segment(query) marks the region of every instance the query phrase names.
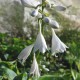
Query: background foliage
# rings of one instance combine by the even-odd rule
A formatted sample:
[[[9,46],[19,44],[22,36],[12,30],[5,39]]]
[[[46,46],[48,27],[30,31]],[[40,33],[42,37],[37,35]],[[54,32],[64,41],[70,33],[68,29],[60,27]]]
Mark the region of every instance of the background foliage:
[[[79,74],[80,70],[80,41],[79,43],[80,37],[80,31],[79,33],[76,29],[72,30],[67,28],[68,29],[65,29],[58,33],[59,35],[57,36],[61,37],[61,39],[69,46],[69,50],[68,48],[67,52],[60,54],[62,53],[57,54],[58,57],[55,57],[51,55],[50,51],[46,52],[44,55],[39,53],[38,53],[36,57],[38,58],[38,62],[40,67],[40,72],[45,76],[40,77],[40,79],[39,80],[67,80],[67,79],[72,80],[79,80],[80,78],[80,72]],[[17,80],[27,80],[29,76],[28,73],[31,65],[30,64],[30,59],[32,59],[32,54],[30,55],[25,64],[25,68],[17,61],[17,57],[19,53],[20,53],[22,49],[29,45],[33,43],[35,39],[34,38],[30,40],[23,37],[12,37],[7,34],[0,34],[0,76],[2,79],[0,80],[14,80],[12,79]],[[50,38],[51,40],[51,35]],[[48,38],[47,40],[49,41]],[[35,78],[33,79],[35,80]]]

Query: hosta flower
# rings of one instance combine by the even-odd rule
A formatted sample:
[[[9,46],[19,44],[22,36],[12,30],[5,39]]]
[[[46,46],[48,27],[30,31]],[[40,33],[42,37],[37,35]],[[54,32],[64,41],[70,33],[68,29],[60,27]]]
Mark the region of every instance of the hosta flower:
[[[47,48],[46,42],[43,35],[42,36],[41,28],[41,24],[40,26],[40,30],[37,36],[34,46],[33,52],[36,52],[38,50],[43,53],[45,53]]]
[[[37,0],[21,0],[22,4],[26,7],[36,7],[41,3]]]
[[[33,46],[33,44],[29,46],[28,45],[25,49],[24,48],[18,56],[19,61],[22,63],[24,63],[27,58],[30,54],[32,50]]]
[[[55,55],[55,53],[62,52],[66,51],[66,48],[68,48],[57,36],[54,31],[54,29],[52,29],[52,46],[51,50],[53,55]]]
[[[38,16],[38,14],[39,6],[36,10],[32,11],[31,16],[34,16],[32,17],[37,16]]]
[[[32,75],[38,77],[40,76],[38,64],[35,57],[35,53],[34,55],[33,60],[32,66],[31,64],[30,74],[34,74]]]
[[[59,28],[59,26],[58,22],[54,20],[49,18],[50,17],[45,17],[43,20],[44,22],[49,24],[52,28]]]

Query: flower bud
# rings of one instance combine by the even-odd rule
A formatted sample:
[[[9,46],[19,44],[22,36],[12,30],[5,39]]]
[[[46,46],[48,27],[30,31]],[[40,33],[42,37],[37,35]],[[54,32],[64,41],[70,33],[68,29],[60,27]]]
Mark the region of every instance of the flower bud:
[[[46,72],[47,71],[48,73],[49,69],[48,68],[44,68]]]
[[[43,65],[41,66],[44,68],[47,66]]]
[[[42,20],[46,23],[50,23],[52,21],[47,17],[46,17]]]
[[[36,16],[38,15],[38,11],[36,11],[34,10],[31,14],[31,16],[35,17]]]
[[[46,0],[46,8],[50,9],[51,7],[52,9],[53,5],[56,5],[54,0]]]
[[[46,1],[46,8],[51,8],[51,5],[49,1]]]
[[[66,9],[66,7],[62,6],[55,6],[54,8],[59,11],[65,11]]]
[[[35,9],[37,10],[32,11],[31,16],[35,17],[36,15],[37,17],[39,8]]]
[[[24,6],[25,7],[34,8],[41,4],[40,1],[36,0],[21,0],[21,2]]]
[[[52,28],[59,28],[59,25],[57,21],[53,20],[52,19],[50,23],[49,23]]]
[[[53,20],[48,17],[45,17],[43,20],[44,22],[49,24],[52,28],[59,28],[59,25],[57,21]]]

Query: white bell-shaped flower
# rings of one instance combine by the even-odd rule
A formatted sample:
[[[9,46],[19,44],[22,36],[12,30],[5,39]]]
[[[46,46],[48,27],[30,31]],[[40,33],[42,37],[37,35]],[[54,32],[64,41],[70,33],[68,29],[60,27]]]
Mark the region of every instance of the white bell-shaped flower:
[[[38,0],[21,0],[22,4],[26,7],[32,7],[30,8],[35,7],[36,7],[41,4],[40,3]]]
[[[35,54],[34,53],[33,62],[31,66],[30,72],[28,73],[33,74],[33,76],[39,77],[40,75],[38,64],[36,60]]]
[[[43,20],[44,22],[49,24],[52,28],[59,28],[59,26],[58,22],[54,20],[49,18],[50,17],[45,17]]]
[[[31,16],[36,17],[34,16],[38,16],[39,11],[38,13],[39,8],[39,6],[36,10],[32,11]]]
[[[24,63],[26,59],[27,59],[31,52],[33,47],[33,43],[32,45],[28,46],[22,50],[20,54],[18,56],[19,61],[22,63]]]
[[[51,51],[54,56],[56,54],[54,53],[62,52],[66,51],[66,48],[68,48],[57,36],[55,33],[54,29],[52,29],[52,46]]]
[[[33,51],[34,53],[38,50],[43,53],[45,53],[47,48],[46,42],[43,35],[42,36],[41,27],[41,23],[39,27],[40,27],[40,30],[38,34],[35,42]]]

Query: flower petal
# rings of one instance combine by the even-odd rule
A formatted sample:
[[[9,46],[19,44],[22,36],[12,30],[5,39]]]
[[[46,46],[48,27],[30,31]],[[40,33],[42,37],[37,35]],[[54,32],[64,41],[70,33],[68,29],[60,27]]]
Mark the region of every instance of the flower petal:
[[[24,48],[18,56],[19,61],[22,61],[23,64],[27,58],[30,54],[33,47],[33,44],[29,46],[28,45],[25,49]]]
[[[31,74],[33,74],[35,72],[36,68],[36,59],[34,54],[33,61],[33,62],[31,66],[30,73]]]
[[[38,64],[36,64],[36,69],[34,74],[36,75],[34,76],[40,77],[40,74]]]

